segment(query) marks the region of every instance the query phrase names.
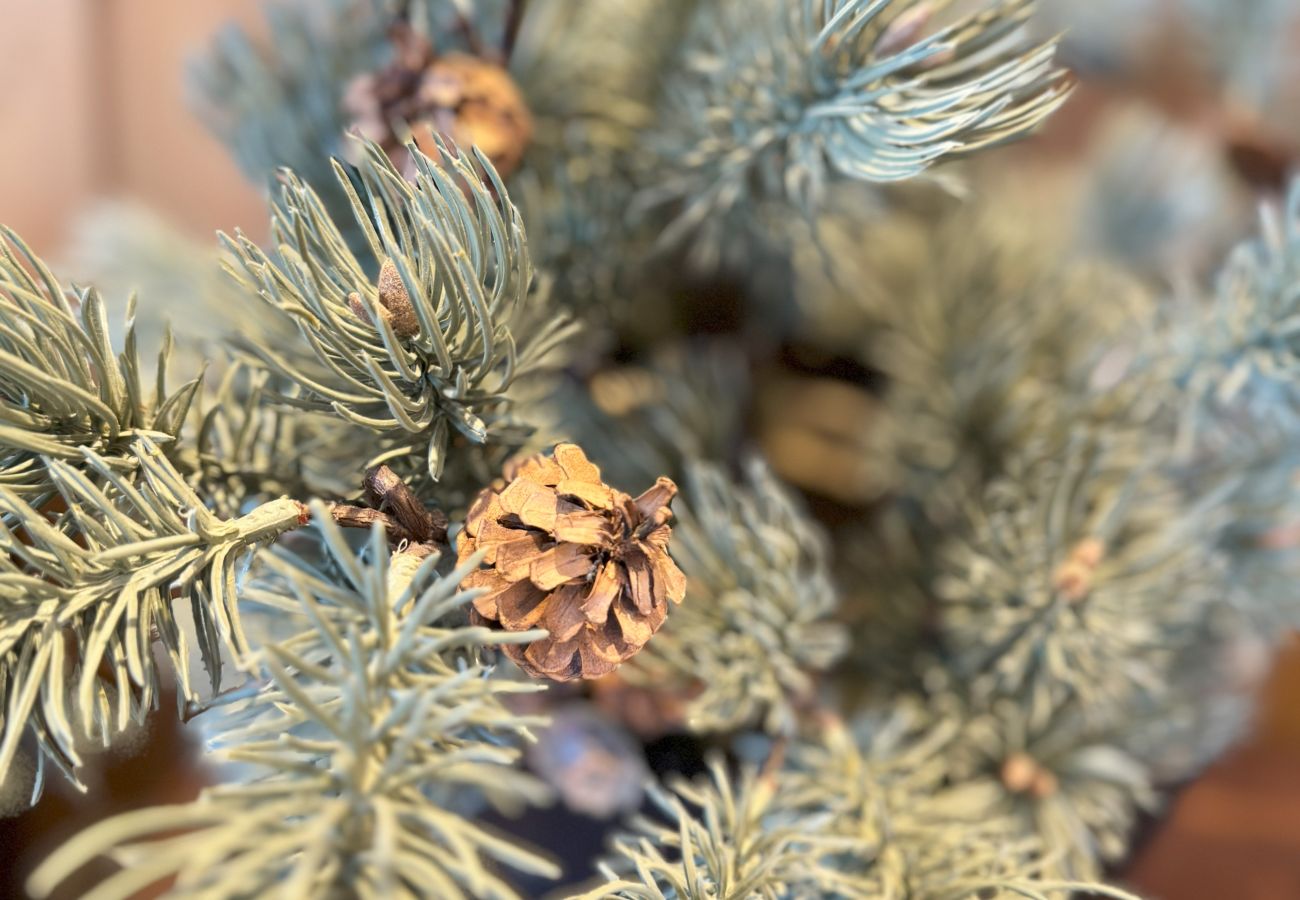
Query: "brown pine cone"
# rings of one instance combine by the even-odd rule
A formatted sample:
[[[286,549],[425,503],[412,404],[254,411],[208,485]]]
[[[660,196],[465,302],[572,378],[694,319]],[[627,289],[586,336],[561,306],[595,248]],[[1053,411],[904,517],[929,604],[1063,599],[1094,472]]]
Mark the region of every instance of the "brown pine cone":
[[[682,602],[686,579],[668,554],[670,503],[677,490],[673,481],[663,477],[637,499],[603,484],[599,470],[575,444],[559,444],[551,455],[529,458],[507,474],[510,483],[499,482],[481,493],[469,513],[459,547],[460,561],[483,549],[485,567],[467,576],[461,587],[486,589],[472,604],[471,622],[509,631],[546,628],[550,636],[527,644],[504,644],[503,652],[530,675],[561,681],[604,676],[641,649],[667,618],[667,601]]]
[[[411,129],[410,137],[427,155],[436,156],[434,135],[442,135],[465,149],[475,145],[490,159],[504,179],[518,168],[533,134],[532,119],[523,98],[507,71],[494,61],[463,53],[437,54],[424,36],[405,26],[394,29],[392,38],[396,51],[394,61],[384,69],[356,77],[344,92],[343,107],[352,119],[352,127],[385,148],[395,165],[410,178],[415,174],[401,137],[393,133],[392,122],[405,122]]]

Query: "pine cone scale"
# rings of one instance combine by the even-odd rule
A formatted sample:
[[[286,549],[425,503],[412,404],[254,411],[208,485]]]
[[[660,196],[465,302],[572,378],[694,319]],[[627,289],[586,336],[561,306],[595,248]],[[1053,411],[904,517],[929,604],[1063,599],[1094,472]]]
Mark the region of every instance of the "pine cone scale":
[[[610,560],[598,571],[587,596],[582,603],[582,609],[588,621],[594,623],[602,622],[607,618],[611,605],[620,592],[620,584],[617,574],[617,564]]]
[[[602,484],[594,484],[579,480],[566,478],[558,482],[557,487],[559,493],[576,498],[596,509],[603,510],[612,510],[614,506],[614,499],[613,492],[607,487]]]
[[[565,479],[582,482],[601,487],[608,491],[608,487],[603,484],[599,468],[588,460],[584,452],[574,444],[560,444],[555,449],[553,459],[563,473]]]
[[[584,578],[591,569],[593,562],[587,548],[580,544],[568,543],[559,543],[552,549],[543,551],[533,562],[530,568],[529,577],[536,586],[546,591],[555,590],[575,578]]]
[[[633,501],[637,509],[645,520],[654,522],[658,524],[666,520],[668,513],[668,504],[676,493],[676,486],[672,481],[661,476],[654,486],[640,495]]]
[[[658,598],[655,592],[656,583],[652,576],[649,560],[639,549],[632,549],[624,559],[624,565],[631,588],[631,597],[641,615],[649,615],[656,601],[664,596],[662,585]]]
[[[602,545],[611,538],[607,523],[603,515],[563,501],[559,504],[564,511],[557,515],[553,531],[558,540],[594,546]]]
[[[505,513],[514,514],[523,524],[546,531],[554,530],[557,513],[558,497],[555,491],[543,485],[529,480],[520,479],[511,483],[498,499],[500,507]]]
[[[635,608],[630,608],[626,601],[620,601],[614,607],[614,615],[622,630],[622,633],[630,643],[639,644],[644,644],[658,627],[655,623],[654,610],[651,610],[651,619]]]
[[[497,572],[508,581],[518,581],[529,577],[534,563],[543,550],[543,535],[525,532],[524,536],[498,544],[494,562]]]
[[[529,582],[525,580],[510,584],[505,584],[493,597],[492,607],[484,604],[483,609],[492,610],[492,616],[508,628],[515,630],[523,630],[534,627],[545,614],[548,596]]]
[[[515,630],[523,630],[536,627],[546,613],[549,600],[545,594],[534,589],[521,589],[502,596],[508,603],[498,603],[499,621]]]
[[[558,589],[547,605],[546,612],[541,621],[541,626],[549,632],[552,639],[564,642],[571,640],[583,627],[587,621],[578,598],[581,593],[581,586],[569,584]]]
[[[560,642],[550,641],[539,641],[529,644],[521,655],[514,647],[518,645],[508,645],[506,652],[521,668],[528,672],[547,673],[546,677],[561,681],[567,681],[579,677],[582,671],[579,655],[580,641],[576,638],[569,641]]]
[[[667,599],[675,603],[681,603],[685,596],[687,583],[685,575],[673,560],[664,551],[651,556],[654,569],[654,581],[657,586],[662,584],[664,593]],[[667,536],[664,536],[664,546],[656,549],[666,551]]]

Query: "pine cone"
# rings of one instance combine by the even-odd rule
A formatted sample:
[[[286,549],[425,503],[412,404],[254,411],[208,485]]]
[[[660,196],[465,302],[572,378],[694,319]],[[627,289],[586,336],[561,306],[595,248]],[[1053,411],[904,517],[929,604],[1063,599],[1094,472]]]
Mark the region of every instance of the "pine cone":
[[[459,547],[460,561],[483,549],[485,567],[468,576],[461,587],[487,589],[473,602],[471,621],[512,632],[545,627],[550,636],[524,645],[504,644],[502,650],[528,674],[560,681],[604,676],[640,650],[666,619],[668,599],[680,604],[685,594],[685,577],[668,555],[670,503],[678,488],[666,477],[635,499],[602,483],[599,470],[575,444],[559,444],[550,456],[536,456],[521,463],[501,481],[481,493],[469,513]]]
[[[392,122],[406,122],[411,130],[411,137],[423,152],[436,157],[434,135],[442,135],[461,147],[477,146],[490,159],[504,179],[518,168],[532,136],[532,119],[523,98],[506,69],[490,60],[462,53],[437,54],[426,38],[406,26],[394,30],[392,38],[396,51],[395,60],[382,70],[357,76],[344,92],[343,107],[352,119],[352,128],[383,146],[398,169],[413,177],[411,162],[399,136],[393,133]]]

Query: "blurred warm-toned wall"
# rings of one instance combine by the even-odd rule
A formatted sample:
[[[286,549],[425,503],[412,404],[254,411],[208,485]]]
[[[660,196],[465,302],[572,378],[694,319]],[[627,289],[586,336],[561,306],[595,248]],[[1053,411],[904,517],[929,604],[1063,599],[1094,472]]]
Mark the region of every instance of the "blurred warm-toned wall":
[[[207,134],[186,106],[185,69],[187,60],[204,47],[219,24],[230,19],[257,24],[257,0],[0,0],[0,132],[3,136],[0,170],[0,221],[16,229],[40,254],[57,255],[76,217],[102,198],[127,198],[145,202],[199,238],[237,225],[254,234],[262,233],[265,214],[260,192],[245,180],[219,144]]]

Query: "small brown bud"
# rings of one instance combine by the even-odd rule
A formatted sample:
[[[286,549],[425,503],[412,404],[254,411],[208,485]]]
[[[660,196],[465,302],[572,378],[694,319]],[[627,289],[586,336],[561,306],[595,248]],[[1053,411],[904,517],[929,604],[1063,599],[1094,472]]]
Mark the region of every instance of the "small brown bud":
[[[1053,588],[1072,602],[1077,602],[1086,598],[1091,589],[1092,581],[1092,570],[1071,558],[1057,568],[1053,578]]]
[[[1071,602],[1079,602],[1086,598],[1092,589],[1096,569],[1104,557],[1104,544],[1096,538],[1085,538],[1075,545],[1067,558],[1057,569],[1053,577],[1053,587]]]
[[[874,55],[878,58],[882,58],[895,55],[907,49],[916,43],[934,15],[935,10],[931,2],[922,2],[905,10],[887,25],[873,48]]]
[[[1098,539],[1090,537],[1080,541],[1071,552],[1071,558],[1088,567],[1094,569],[1098,566],[1104,557],[1105,549],[1104,544]]]
[[[1059,788],[1059,782],[1056,776],[1049,771],[1040,767],[1030,787],[1030,792],[1036,799],[1045,799],[1055,794]]]
[[[358,292],[351,292],[348,296],[348,304],[350,309],[357,318],[368,326],[377,327],[376,323],[370,311]],[[378,310],[379,315],[386,320],[391,320],[391,315],[381,306]]]
[[[395,334],[400,337],[410,337],[419,333],[420,327],[410,296],[395,265],[391,259],[385,259],[381,266],[378,281],[379,302],[390,315],[390,323]]]
[[[421,327],[409,294],[394,263],[388,258],[381,265],[378,281],[378,313],[384,321],[388,322],[394,333],[401,339],[417,335]],[[348,295],[348,306],[357,318],[369,325],[378,327],[359,293],[353,292]]]
[[[1019,795],[1028,794],[1037,799],[1044,799],[1055,794],[1059,788],[1059,782],[1056,775],[1043,766],[1029,754],[1021,750],[1008,756],[1003,763],[1000,775],[1004,787],[1011,793]]]
[[[1011,793],[1020,794],[1029,791],[1033,786],[1040,772],[1040,768],[1036,760],[1028,754],[1023,752],[1016,752],[1007,757],[1004,761],[1001,770],[1001,779],[1004,786]]]

